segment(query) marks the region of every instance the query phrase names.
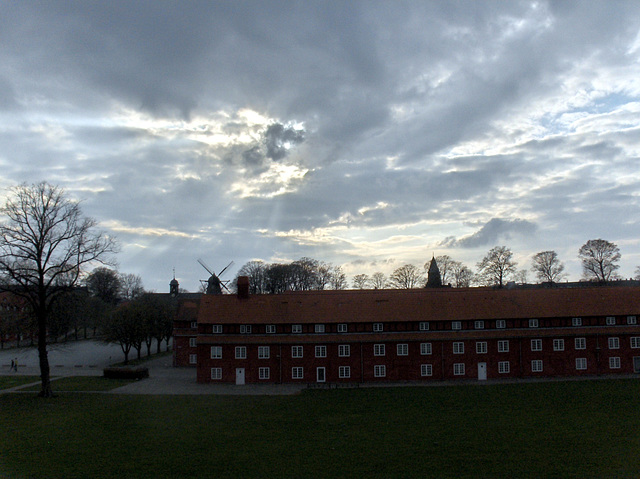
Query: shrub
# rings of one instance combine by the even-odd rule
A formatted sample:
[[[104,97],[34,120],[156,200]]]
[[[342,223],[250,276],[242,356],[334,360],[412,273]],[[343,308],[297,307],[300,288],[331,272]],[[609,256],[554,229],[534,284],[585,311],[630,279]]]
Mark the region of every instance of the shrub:
[[[149,377],[149,372],[147,367],[136,367],[132,368],[126,367],[108,367],[103,370],[105,378],[112,379],[141,379]]]

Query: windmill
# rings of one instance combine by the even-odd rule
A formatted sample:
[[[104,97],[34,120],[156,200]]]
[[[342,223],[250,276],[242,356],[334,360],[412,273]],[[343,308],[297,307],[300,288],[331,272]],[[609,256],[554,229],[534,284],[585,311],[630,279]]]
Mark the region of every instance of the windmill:
[[[207,280],[201,280],[204,286],[206,282],[206,294],[222,294],[222,288],[230,292],[226,285],[229,281],[222,281],[220,278],[225,271],[235,263],[232,261],[223,269],[216,275],[201,259],[197,259],[198,263],[211,275]]]

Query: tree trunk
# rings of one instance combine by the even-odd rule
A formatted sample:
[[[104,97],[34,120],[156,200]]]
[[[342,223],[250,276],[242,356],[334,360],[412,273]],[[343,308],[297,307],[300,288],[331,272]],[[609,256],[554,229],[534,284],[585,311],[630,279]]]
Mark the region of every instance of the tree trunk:
[[[48,358],[46,331],[46,317],[38,317],[38,344],[39,360],[41,375],[41,390],[38,397],[49,398],[55,397],[52,390],[50,380],[50,370]]]
[[[157,354],[160,354],[161,350],[161,346],[162,338],[156,338],[157,340]]]

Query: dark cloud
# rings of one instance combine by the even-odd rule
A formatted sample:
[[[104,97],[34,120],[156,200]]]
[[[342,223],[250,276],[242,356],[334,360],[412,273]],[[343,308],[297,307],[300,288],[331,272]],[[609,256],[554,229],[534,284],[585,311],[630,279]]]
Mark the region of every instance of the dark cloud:
[[[450,237],[446,239],[440,246],[450,248],[474,248],[493,245],[503,240],[508,240],[515,236],[528,236],[532,235],[536,232],[537,228],[535,224],[525,220],[516,219],[512,220],[506,220],[498,218],[493,218],[477,231],[471,235],[458,239]]]
[[[266,156],[271,159],[277,161],[286,157],[290,148],[303,142],[305,137],[303,130],[295,128],[278,123],[274,123],[269,125],[264,134],[263,141],[266,148]]]

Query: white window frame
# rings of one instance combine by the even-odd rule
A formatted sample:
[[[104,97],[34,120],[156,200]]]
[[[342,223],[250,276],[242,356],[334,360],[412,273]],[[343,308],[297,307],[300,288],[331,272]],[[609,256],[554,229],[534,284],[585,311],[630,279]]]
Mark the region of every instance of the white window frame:
[[[189,364],[197,364],[197,353],[195,354],[189,354]]]
[[[197,338],[193,337],[191,338],[189,338],[189,347],[194,348],[192,347],[197,347]]]
[[[298,359],[303,358],[303,346],[299,345],[296,345],[291,347],[291,357],[295,359]]]
[[[325,324],[315,324],[314,326],[314,330],[316,334],[326,333],[325,332]]]
[[[640,349],[640,337],[631,337],[630,340],[630,347],[633,349]]]
[[[258,359],[269,359],[270,357],[270,346],[259,346],[258,349]]]
[[[272,324],[268,325],[266,325],[265,330],[266,334],[275,334],[276,332],[276,325]]]
[[[191,321],[190,328],[193,329],[197,329],[197,321]]]
[[[318,358],[326,358],[327,356],[327,349],[326,345],[316,345],[315,348],[315,357]]]
[[[430,327],[429,322],[426,322],[424,321],[419,323],[419,330],[422,331],[429,331]]]
[[[532,339],[531,342],[531,351],[542,351],[542,339]]]
[[[506,327],[506,320],[497,320],[496,323],[496,328],[499,329],[505,329]]]
[[[270,378],[270,368],[268,367],[259,367],[259,380],[269,380]]]
[[[484,321],[482,320],[478,320],[474,321],[474,329],[484,329]]]
[[[607,316],[606,319],[606,325],[610,326],[615,325],[616,325],[616,317],[614,316]]]
[[[487,354],[488,350],[488,343],[485,341],[477,341],[476,344],[476,353],[479,354]]]
[[[337,332],[340,333],[344,333],[348,332],[348,325],[345,323],[339,323],[337,326]]]
[[[619,349],[620,347],[619,338],[617,337],[609,337],[608,340],[608,349],[612,350]]]
[[[292,379],[303,379],[304,377],[304,369],[305,368],[296,366],[297,367],[292,367]]]
[[[586,338],[582,337],[578,338],[575,338],[574,342],[576,351],[577,350],[585,350],[586,348]]]
[[[506,374],[510,373],[510,362],[508,361],[499,361],[498,364],[498,370],[499,374]]]
[[[499,340],[498,343],[498,352],[509,352],[509,340]]]
[[[350,345],[348,344],[342,344],[338,346],[338,356],[341,357],[350,357]]]
[[[421,375],[423,377],[428,377],[433,375],[433,369],[432,364],[422,364],[420,365]]]
[[[386,355],[385,344],[374,344],[374,356],[384,356]]]
[[[236,346],[235,349],[235,359],[246,359],[247,357],[247,350],[246,346]]]
[[[539,326],[539,320],[534,318],[529,320],[528,322],[529,328],[538,328]]]
[[[457,376],[464,376],[465,374],[465,363],[454,363],[453,367],[454,375]]]
[[[573,317],[572,320],[572,326],[575,327],[579,327],[583,325],[582,318],[580,317]]]
[[[404,343],[400,344],[397,344],[397,356],[408,356],[408,344]]]
[[[580,357],[582,358],[576,358],[575,361],[575,366],[576,370],[587,370],[587,358],[586,358]]]
[[[300,324],[292,324],[291,326],[291,330],[292,334],[301,334],[302,332],[302,325]]]
[[[612,369],[620,369],[621,367],[621,358],[619,357],[610,357],[609,360],[609,368]]]
[[[556,338],[558,339],[553,339],[553,350],[556,351],[564,351],[565,349],[565,343],[564,339],[560,338]]]
[[[386,365],[374,365],[374,377],[378,378],[382,377],[386,377]]]
[[[222,368],[220,367],[214,367],[216,368],[211,368],[211,380],[221,380],[222,378]]]
[[[240,325],[240,333],[243,334],[251,334],[252,329],[251,325],[246,325]]]
[[[423,355],[431,355],[432,353],[432,343],[420,343],[420,354]]]
[[[384,331],[384,327],[383,323],[379,322],[375,323],[373,323],[373,332],[382,332]]]
[[[629,325],[633,325],[637,324],[637,317],[634,315],[629,315],[631,316],[627,316],[627,324]]]
[[[223,330],[223,328],[222,324],[215,324],[213,325],[212,326],[212,334],[222,334]]]
[[[461,321],[452,321],[451,325],[451,329],[454,330],[462,330]]]
[[[211,359],[222,359],[222,346],[211,346],[210,355]]]
[[[339,366],[339,373],[338,377],[342,379],[349,378],[351,377],[350,372],[350,366]]]
[[[543,361],[541,360],[532,360],[531,363],[531,371],[534,372],[543,372]]]
[[[464,354],[464,342],[453,342],[452,350],[453,348],[453,354]]]

